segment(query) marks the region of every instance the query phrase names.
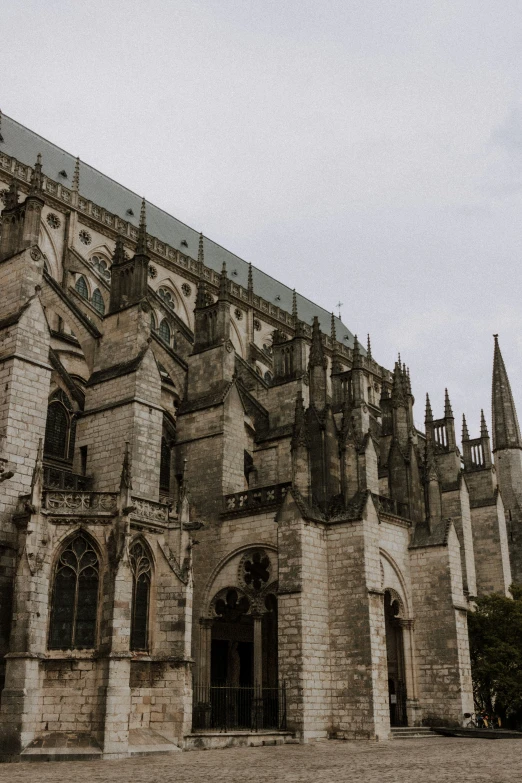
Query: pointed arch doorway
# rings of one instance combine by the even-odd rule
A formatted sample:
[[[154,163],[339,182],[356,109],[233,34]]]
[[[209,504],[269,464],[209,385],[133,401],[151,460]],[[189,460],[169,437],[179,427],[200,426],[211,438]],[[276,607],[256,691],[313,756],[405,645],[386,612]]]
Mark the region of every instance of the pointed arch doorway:
[[[406,694],[406,673],[402,613],[402,602],[393,589],[386,589],[384,595],[384,611],[386,642],[388,687],[388,693],[390,716],[390,723],[392,727],[407,726]]]

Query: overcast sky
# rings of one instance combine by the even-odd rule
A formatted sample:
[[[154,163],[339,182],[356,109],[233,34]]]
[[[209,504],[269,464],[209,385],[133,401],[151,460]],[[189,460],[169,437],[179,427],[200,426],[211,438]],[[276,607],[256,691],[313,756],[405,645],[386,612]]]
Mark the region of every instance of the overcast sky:
[[[138,193],[331,311],[341,301],[343,322],[364,341],[370,331],[374,358],[391,368],[398,350],[411,369],[417,424],[424,420],[424,394],[429,390],[435,417],[442,414],[444,387],[448,387],[457,419],[466,411],[471,437],[478,435],[480,407],[490,416],[493,333],[498,331],[519,412],[522,416],[521,244],[522,236],[522,3],[518,0],[387,0],[93,0],[4,0],[0,13],[2,52],[0,103],[1,110]]]

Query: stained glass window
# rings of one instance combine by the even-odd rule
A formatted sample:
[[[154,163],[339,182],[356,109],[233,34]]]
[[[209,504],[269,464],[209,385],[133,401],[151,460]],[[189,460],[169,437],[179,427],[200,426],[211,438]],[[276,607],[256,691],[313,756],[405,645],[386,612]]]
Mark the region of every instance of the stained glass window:
[[[54,580],[51,611],[51,618],[49,638],[49,649],[77,649],[94,648],[96,639],[96,625],[98,598],[99,564],[97,555],[90,541],[84,534],[80,533],[74,537],[62,551],[57,563]]]
[[[162,340],[168,344],[170,344],[171,336],[171,332],[169,324],[166,319],[163,319],[160,324],[159,329],[159,335]]]
[[[104,301],[99,289],[95,289],[92,296],[91,302],[94,308],[103,316],[105,312],[105,306]]]
[[[133,577],[133,586],[131,620],[131,632],[130,649],[134,651],[147,651],[149,646],[149,611],[151,576],[151,558],[144,544],[139,540],[134,542],[130,549],[130,560]]]
[[[75,288],[79,295],[88,300],[88,289],[87,284],[84,277],[80,276],[76,281]]]

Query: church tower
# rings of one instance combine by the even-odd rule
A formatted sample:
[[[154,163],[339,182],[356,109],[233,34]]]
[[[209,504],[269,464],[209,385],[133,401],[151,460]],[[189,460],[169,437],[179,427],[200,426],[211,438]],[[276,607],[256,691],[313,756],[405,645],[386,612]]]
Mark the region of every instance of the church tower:
[[[499,346],[498,335],[494,335],[495,340],[493,369],[492,396],[493,450],[499,485],[505,507],[513,582],[522,583],[522,440],[514,401],[503,358]]]

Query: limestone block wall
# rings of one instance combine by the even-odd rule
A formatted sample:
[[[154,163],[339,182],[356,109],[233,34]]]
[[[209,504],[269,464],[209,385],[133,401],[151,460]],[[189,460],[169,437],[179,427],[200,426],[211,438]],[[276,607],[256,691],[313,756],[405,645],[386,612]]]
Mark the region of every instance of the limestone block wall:
[[[331,640],[334,731],[350,738],[387,737],[389,732],[388,686],[383,597],[381,578],[378,519],[373,504],[368,502],[366,520],[337,525],[329,531],[330,636]]]
[[[415,642],[421,719],[431,725],[461,724],[464,712],[473,710],[468,638],[467,633],[467,604],[463,594],[460,549],[456,532],[451,524],[445,545],[411,549],[410,555],[413,607],[415,622]]]
[[[457,489],[453,489],[442,492],[442,517],[451,518],[454,524],[460,545],[462,571],[464,588],[471,597],[477,595],[476,554],[474,550],[474,545],[472,527],[472,519],[470,505],[470,498],[466,482],[464,479]]]
[[[84,656],[80,654],[61,659],[56,658],[42,662],[42,685],[39,702],[39,719],[36,729],[36,733],[47,731],[75,731],[92,733],[99,739],[103,734],[103,718],[105,703],[104,690],[100,681],[100,665],[90,654]]]
[[[130,685],[131,693],[131,711],[129,721],[129,730],[146,728],[154,730],[176,742],[182,742],[184,736],[191,731],[190,718],[192,708],[191,669],[189,663],[161,661],[144,661],[136,660],[131,663]]]
[[[471,508],[471,518],[473,529],[477,583],[477,595],[481,596],[495,592],[510,595],[509,588],[512,582],[507,533],[502,498],[498,495],[487,505]]]

